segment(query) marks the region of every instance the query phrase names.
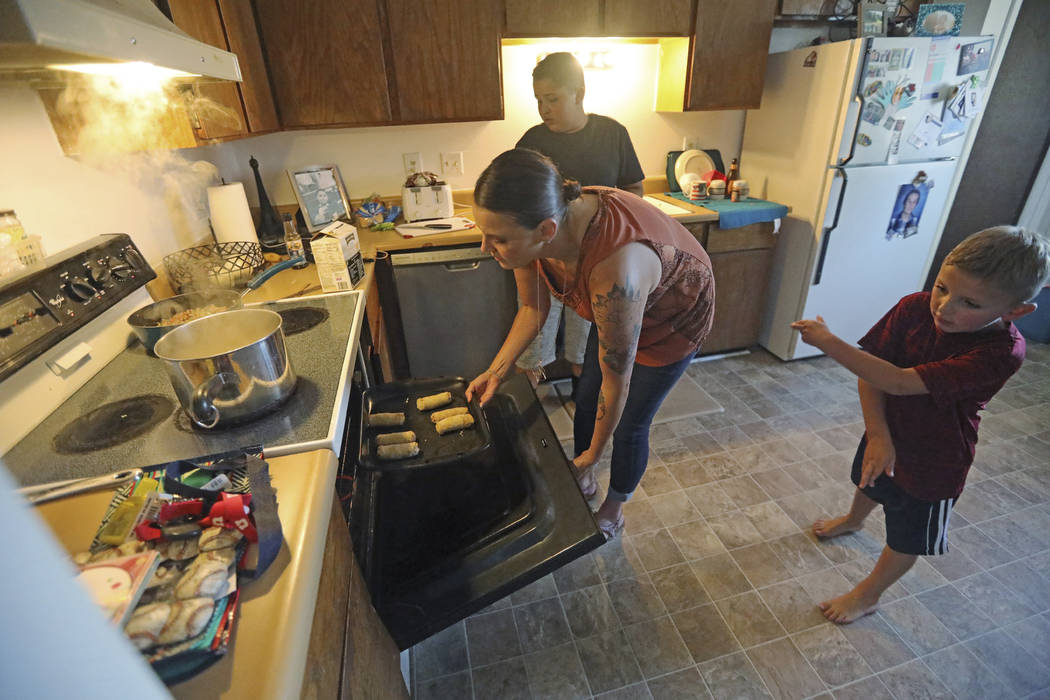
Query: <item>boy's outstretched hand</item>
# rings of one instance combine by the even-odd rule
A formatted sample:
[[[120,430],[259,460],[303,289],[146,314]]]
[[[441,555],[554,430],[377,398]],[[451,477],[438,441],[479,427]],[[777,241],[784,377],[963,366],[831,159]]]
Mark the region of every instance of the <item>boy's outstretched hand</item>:
[[[876,479],[884,473],[892,477],[894,473],[895,451],[891,438],[869,435],[862,464],[862,472],[858,486],[862,489],[873,485]]]
[[[792,328],[800,331],[803,342],[819,348],[824,349],[823,345],[836,337],[831,333],[822,317],[818,315],[815,320],[802,319],[791,324]]]

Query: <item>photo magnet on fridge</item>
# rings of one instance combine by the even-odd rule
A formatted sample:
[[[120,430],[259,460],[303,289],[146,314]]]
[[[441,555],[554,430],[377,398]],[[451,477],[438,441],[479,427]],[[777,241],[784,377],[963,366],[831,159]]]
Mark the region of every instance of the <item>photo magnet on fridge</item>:
[[[862,113],[862,119],[874,125],[878,125],[885,115],[885,107],[881,102],[873,100],[865,101],[864,109]]]
[[[961,46],[957,75],[963,75],[983,71],[989,69],[992,52],[993,39],[989,38],[984,40]]]
[[[919,6],[916,22],[915,36],[922,37],[955,36],[959,35],[964,11],[965,3],[927,3]]]
[[[922,182],[918,184],[908,183],[900,186],[885,235],[887,241],[897,238],[907,238],[917,233],[921,215],[931,185],[927,182]]]

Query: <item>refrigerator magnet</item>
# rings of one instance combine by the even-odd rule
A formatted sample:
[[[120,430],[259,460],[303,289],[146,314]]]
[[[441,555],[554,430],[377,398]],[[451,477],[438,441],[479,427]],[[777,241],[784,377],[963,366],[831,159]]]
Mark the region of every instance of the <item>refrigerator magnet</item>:
[[[885,115],[885,107],[881,102],[875,101],[866,101],[864,107],[862,114],[862,119],[872,124],[877,126]]]
[[[889,67],[889,71],[896,71],[901,68],[904,49],[893,49],[890,56]]]
[[[864,147],[869,147],[872,143],[872,138],[863,132],[859,132],[856,139],[857,143]]]
[[[899,187],[885,236],[887,241],[897,238],[903,239],[916,234],[929,189],[926,183],[915,184],[907,183]]]
[[[993,39],[989,38],[984,40],[963,45],[960,50],[959,61],[957,75],[964,75],[987,70],[990,66],[993,43]]]

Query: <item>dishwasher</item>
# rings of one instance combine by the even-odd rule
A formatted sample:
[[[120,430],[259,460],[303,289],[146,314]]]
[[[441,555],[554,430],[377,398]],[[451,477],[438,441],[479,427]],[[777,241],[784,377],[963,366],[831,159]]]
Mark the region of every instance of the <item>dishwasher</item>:
[[[460,376],[470,380],[487,369],[505,339],[517,310],[516,291],[513,272],[504,269],[488,254],[475,247],[463,248],[445,248],[389,254],[400,312],[410,377]]]

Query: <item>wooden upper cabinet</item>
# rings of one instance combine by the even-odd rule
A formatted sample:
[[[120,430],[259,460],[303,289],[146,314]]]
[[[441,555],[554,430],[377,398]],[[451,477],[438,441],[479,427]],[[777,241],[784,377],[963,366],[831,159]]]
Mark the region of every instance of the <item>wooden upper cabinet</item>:
[[[243,109],[250,132],[257,133],[277,130],[279,125],[268,74],[260,43],[259,35],[250,0],[217,0],[230,51],[237,55],[242,77],[240,88]]]
[[[200,81],[187,90],[187,107],[190,113],[194,131],[199,139],[213,139],[247,134],[248,129],[237,83]],[[229,51],[217,3],[213,0],[168,0],[173,21],[182,30],[199,41]]]
[[[731,3],[724,0],[697,0],[696,23],[690,67],[690,75],[685,107],[690,110],[745,109],[759,108],[777,0],[735,0]]]
[[[505,0],[505,11],[506,17],[505,36],[550,37],[585,36],[600,36],[602,31],[601,24],[601,0]]]
[[[506,36],[548,37],[591,36],[687,36],[692,32],[694,0],[600,0],[505,0],[506,25],[505,32]]]
[[[485,120],[503,119],[502,88],[500,69],[500,31],[502,16],[499,5],[488,0],[386,0],[391,49],[389,56],[396,85],[396,118],[403,122]]]
[[[338,126],[389,123],[391,119],[390,99],[383,53],[384,31],[381,24],[376,0],[352,0],[336,1],[267,0],[255,3],[256,17],[281,125],[286,127]],[[452,76],[442,76],[444,85],[449,89]],[[417,9],[430,3],[419,3]]]
[[[635,0],[604,0],[604,25],[602,35],[609,36],[690,36],[693,26],[693,18],[694,0],[649,0],[642,2]]]

